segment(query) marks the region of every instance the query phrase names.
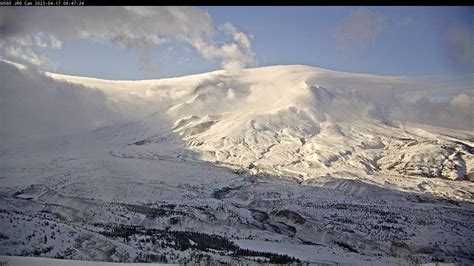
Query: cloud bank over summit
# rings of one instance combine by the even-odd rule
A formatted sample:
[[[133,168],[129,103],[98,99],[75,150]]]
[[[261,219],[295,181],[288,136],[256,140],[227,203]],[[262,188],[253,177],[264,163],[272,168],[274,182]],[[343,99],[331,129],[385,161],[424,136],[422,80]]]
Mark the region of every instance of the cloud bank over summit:
[[[86,40],[90,42],[107,42],[111,44],[138,53],[140,60],[140,69],[147,71],[155,71],[154,64],[150,58],[151,53],[162,45],[173,41],[182,42],[196,49],[199,54],[207,60],[217,60],[225,69],[238,70],[254,63],[254,54],[252,50],[252,39],[229,22],[222,25],[216,29],[209,14],[202,10],[190,7],[87,7],[73,8],[61,7],[24,9],[20,8],[7,7],[0,10],[0,32],[2,36],[0,43],[0,48],[4,57],[8,59],[25,61],[32,65],[54,67],[55,62],[48,56],[48,51],[60,49],[64,41]],[[216,31],[223,32],[228,38],[224,43],[215,41]]]

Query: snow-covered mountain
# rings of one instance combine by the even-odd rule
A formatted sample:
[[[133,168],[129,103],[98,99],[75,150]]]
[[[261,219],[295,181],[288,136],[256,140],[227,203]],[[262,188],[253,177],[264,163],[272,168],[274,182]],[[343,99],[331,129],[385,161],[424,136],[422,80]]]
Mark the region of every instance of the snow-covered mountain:
[[[345,171],[358,175],[372,175],[377,173],[389,175],[434,177],[456,180],[466,180],[474,178],[473,135],[471,130],[464,131],[435,128],[392,119],[389,108],[396,103],[390,102],[391,96],[405,92],[407,87],[414,85],[405,78],[342,73],[304,66],[275,66],[246,70],[236,77],[221,71],[173,79],[141,81],[109,81],[46,73],[51,79],[35,76],[42,81],[33,85],[41,97],[50,97],[40,90],[58,82],[56,90],[50,93],[55,106],[46,112],[50,119],[59,124],[48,127],[57,135],[55,126],[64,130],[63,122],[68,121],[76,126],[84,119],[85,129],[95,127],[110,120],[117,124],[131,124],[141,122],[148,130],[124,137],[135,140],[130,144],[143,147],[126,147],[124,153],[131,153],[143,151],[160,152],[160,148],[151,146],[158,144],[182,142],[178,146],[194,153],[195,159],[238,166],[274,173],[292,175],[303,181],[324,175]],[[13,114],[11,119],[9,105],[19,105],[6,93],[4,117],[7,131],[10,125],[8,118],[22,123],[22,119]],[[27,98],[20,112],[34,119],[33,111],[23,111],[34,106]],[[7,82],[6,89],[13,88],[13,94],[17,97],[18,86],[7,84],[13,77],[9,76],[4,78]],[[13,134],[17,135],[19,130],[13,126]],[[31,123],[30,127],[37,127],[39,123]],[[34,101],[41,100],[25,94]],[[45,116],[39,106],[40,117]]]
[[[469,112],[461,113],[451,121],[465,121],[455,129],[443,127],[450,121],[441,121],[435,112],[428,113],[409,97],[423,86],[411,78],[344,73],[306,66],[276,66],[247,69],[238,74],[221,71],[169,79],[136,81],[113,81],[40,72],[4,60],[0,63],[2,121],[1,168],[2,233],[0,243],[4,254],[19,255],[23,250],[43,250],[37,255],[82,259],[126,261],[136,259],[144,260],[144,254],[164,254],[168,261],[185,261],[196,258],[196,252],[223,261],[257,258],[270,259],[269,251],[315,262],[359,262],[390,263],[421,262],[436,259],[467,262],[472,259],[474,182],[474,127]],[[53,244],[51,250],[44,250],[47,240],[37,245],[13,243],[14,236],[26,228],[11,227],[10,218],[27,220],[38,227],[47,220],[61,231],[70,230],[105,248],[97,255],[85,256],[92,246],[71,245],[69,253]],[[201,248],[198,235],[177,235],[184,231],[198,232],[232,241],[225,255]],[[162,249],[146,246],[150,233],[161,235]],[[184,250],[170,244],[170,238],[186,237],[189,241]],[[126,243],[116,243],[124,229],[128,235]],[[239,251],[233,245],[249,249],[262,254]],[[428,210],[428,206],[443,209],[443,214]],[[104,229],[114,225],[121,233]],[[31,239],[36,229],[26,230]],[[75,238],[61,235],[62,242]],[[459,229],[448,229],[454,223]]]

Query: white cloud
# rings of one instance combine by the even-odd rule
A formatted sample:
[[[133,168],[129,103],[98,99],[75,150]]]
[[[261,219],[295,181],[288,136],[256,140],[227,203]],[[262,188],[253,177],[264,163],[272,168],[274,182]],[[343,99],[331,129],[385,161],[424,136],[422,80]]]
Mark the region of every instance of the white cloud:
[[[250,42],[251,37],[250,37],[244,33],[239,31],[238,29],[229,22],[227,22],[221,26],[220,29],[224,31],[227,35],[231,36],[234,40],[244,48],[248,50],[252,49],[251,48],[251,40]]]
[[[61,42],[52,35],[42,32],[38,32],[38,33],[26,35],[16,35],[7,37],[0,40],[0,47],[5,57],[19,59],[33,66],[43,66],[52,69],[57,65],[42,52],[46,49],[60,49],[62,44]]]
[[[17,47],[13,46],[8,46],[7,48],[6,46],[4,52],[7,57],[18,58],[23,60],[34,66],[38,66],[45,63],[43,61],[32,49],[21,47],[22,46]]]
[[[376,38],[382,27],[383,20],[381,16],[373,12],[366,10],[356,10],[349,14],[336,29],[335,36],[342,50],[350,55],[354,55],[368,47]]]
[[[447,78],[436,76],[432,77],[380,76],[361,74],[351,75],[338,73],[327,75],[322,75],[309,79],[306,83],[315,84],[331,89],[336,96],[328,107],[331,114],[346,118],[353,116],[360,119],[361,113],[380,120],[397,120],[403,122],[413,122],[444,127],[470,130],[474,130],[474,88],[472,84],[472,75],[465,75]],[[338,90],[345,97],[337,97]]]
[[[203,57],[209,60],[216,59],[220,60],[223,68],[233,73],[237,73],[245,67],[254,63],[255,59],[255,55],[252,51],[250,37],[244,33],[239,31],[238,29],[229,22],[227,22],[218,28],[227,35],[231,37],[234,42],[226,43],[219,46],[213,43],[207,42],[200,38],[193,38],[188,40],[191,45],[196,48]]]
[[[474,96],[470,95],[469,95],[466,93],[461,93],[452,98],[452,99],[450,102],[451,105],[455,107],[461,108],[466,110],[473,111],[474,113]]]
[[[13,59],[24,59],[13,53],[7,53],[7,50],[28,50],[32,59],[34,53],[38,59],[45,49],[61,49],[63,41],[82,39],[95,42],[108,42],[119,47],[137,52],[141,60],[140,65],[143,70],[152,70],[153,66],[150,55],[162,44],[169,41],[177,41],[187,43],[196,49],[206,59],[220,60],[224,67],[230,63],[234,64],[238,63],[242,67],[252,64],[254,55],[251,49],[251,39],[230,23],[226,23],[221,29],[232,38],[232,42],[221,46],[216,45],[213,36],[215,31],[211,18],[208,13],[199,9],[190,7],[90,7],[68,8],[63,7],[45,8],[35,8],[29,9],[8,7],[0,9],[0,32],[3,36],[0,46],[4,55]],[[41,60],[25,60],[31,63],[41,64]],[[230,51],[228,47],[234,45],[238,48]]]
[[[473,130],[474,126],[474,98],[470,93],[474,88],[459,88],[451,88],[452,92],[459,91],[453,98],[445,97],[434,99],[430,96],[430,89],[417,89],[415,94],[407,92],[392,100],[393,103],[390,112],[390,118],[404,121],[417,122],[431,125],[469,130]],[[469,92],[461,92],[465,90]]]

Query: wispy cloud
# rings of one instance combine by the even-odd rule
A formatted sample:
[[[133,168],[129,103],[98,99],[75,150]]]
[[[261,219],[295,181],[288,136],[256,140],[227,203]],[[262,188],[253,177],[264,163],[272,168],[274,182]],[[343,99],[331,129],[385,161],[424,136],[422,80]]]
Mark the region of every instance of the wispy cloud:
[[[447,28],[444,35],[445,39],[444,40],[445,50],[448,57],[454,65],[455,68],[464,69],[473,69],[474,65],[474,29],[472,25],[470,27],[467,25],[459,23],[451,23]]]
[[[44,65],[48,60],[44,52],[51,49],[61,49],[63,40],[87,40],[93,42],[107,42],[113,45],[136,52],[140,59],[140,68],[145,71],[155,71],[150,55],[164,43],[171,41],[183,42],[197,49],[198,53],[207,59],[219,60],[226,69],[230,64],[241,68],[253,63],[253,54],[251,46],[251,38],[229,23],[224,24],[220,29],[228,34],[229,39],[227,43],[218,46],[214,39],[215,29],[208,13],[197,8],[187,7],[93,7],[65,8],[61,7],[25,9],[12,7],[0,9],[0,32],[3,37],[0,43],[0,48],[4,56],[11,59],[21,59],[33,65]]]
[[[8,58],[13,58],[20,59],[29,64],[35,66],[46,66],[51,69],[54,69],[55,63],[51,60],[42,52],[49,49],[56,50],[61,48],[62,42],[52,35],[43,32],[40,32],[28,35],[20,35],[7,37],[0,40],[0,47],[3,51],[4,56]]]
[[[377,36],[382,29],[382,25],[383,21],[382,16],[376,13],[366,10],[359,9],[350,13],[335,30],[335,37],[340,47],[347,55],[354,56],[369,46],[377,37]]]

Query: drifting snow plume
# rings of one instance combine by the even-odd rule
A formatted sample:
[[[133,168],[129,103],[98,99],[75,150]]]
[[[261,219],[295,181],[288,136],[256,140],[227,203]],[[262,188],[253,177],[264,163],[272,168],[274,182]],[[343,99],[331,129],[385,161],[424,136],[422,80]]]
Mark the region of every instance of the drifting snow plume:
[[[1,127],[0,134],[2,140],[5,144],[15,139],[56,135],[61,135],[90,129],[118,120],[119,115],[108,107],[107,99],[101,91],[85,87],[81,85],[53,79],[33,69],[18,69],[14,66],[0,61],[0,78],[1,118],[0,123]]]

